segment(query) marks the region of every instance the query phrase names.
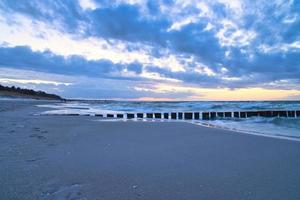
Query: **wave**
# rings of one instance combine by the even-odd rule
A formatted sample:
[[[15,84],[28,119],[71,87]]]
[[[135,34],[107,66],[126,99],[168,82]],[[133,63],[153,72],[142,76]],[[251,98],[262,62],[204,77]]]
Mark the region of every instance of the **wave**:
[[[243,131],[250,132],[254,132],[269,135],[276,135],[290,137],[299,137],[300,139],[300,118],[272,118],[254,117],[250,117],[252,118],[238,119],[230,119],[216,120],[208,121],[207,123],[213,126],[222,127],[227,129]]]
[[[60,103],[48,105],[40,105],[40,107],[47,107],[55,110],[46,111],[44,114],[79,114],[83,115],[90,114],[96,114],[136,112],[154,112],[197,111],[241,111],[245,110],[249,111],[262,110],[274,110],[278,109],[285,110],[300,110],[300,101],[238,101],[234,102],[222,101],[213,101],[205,102],[207,101],[189,102],[130,102],[122,101],[82,102],[76,102]],[[293,137],[300,137],[300,118],[272,118],[252,117],[244,119],[240,118],[221,119],[208,121],[209,125],[250,132],[256,132],[271,135],[281,135]]]

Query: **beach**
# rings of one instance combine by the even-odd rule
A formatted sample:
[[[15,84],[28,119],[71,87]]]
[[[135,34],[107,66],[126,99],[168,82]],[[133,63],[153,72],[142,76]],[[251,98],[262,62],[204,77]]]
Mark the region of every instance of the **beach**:
[[[36,115],[48,109],[41,107],[36,107],[37,104],[44,104],[37,101],[10,101],[6,100],[0,102],[0,199],[96,199],[114,200],[123,199],[149,199],[163,200],[170,199],[175,200],[190,199],[252,199],[259,200],[274,199],[300,199],[300,142],[252,135],[214,128],[205,127],[183,122],[136,122],[132,121],[122,122],[107,121],[91,116],[66,116]]]

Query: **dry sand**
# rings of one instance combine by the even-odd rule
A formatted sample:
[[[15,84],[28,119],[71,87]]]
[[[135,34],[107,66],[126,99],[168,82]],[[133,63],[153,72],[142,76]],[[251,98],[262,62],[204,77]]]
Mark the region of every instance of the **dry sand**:
[[[186,200],[226,199],[230,200],[241,199],[253,199],[257,200],[280,199],[296,200],[300,198],[300,142],[242,134],[218,129],[207,128],[185,123],[124,122],[98,122],[95,117],[81,116],[36,116],[32,114],[42,112],[44,108],[35,107],[36,101],[0,101],[0,199],[6,200],[17,199],[23,200],[42,199],[93,199],[116,200],[134,199],[161,200]]]

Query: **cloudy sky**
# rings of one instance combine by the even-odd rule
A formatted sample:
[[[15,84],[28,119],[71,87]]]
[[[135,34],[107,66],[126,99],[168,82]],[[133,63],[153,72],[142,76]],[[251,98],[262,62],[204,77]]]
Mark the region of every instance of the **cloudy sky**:
[[[30,0],[0,0],[0,84],[18,86],[46,91],[71,98],[94,98],[138,100],[257,100],[280,99],[300,99],[300,0],[219,0],[213,1],[185,0]]]

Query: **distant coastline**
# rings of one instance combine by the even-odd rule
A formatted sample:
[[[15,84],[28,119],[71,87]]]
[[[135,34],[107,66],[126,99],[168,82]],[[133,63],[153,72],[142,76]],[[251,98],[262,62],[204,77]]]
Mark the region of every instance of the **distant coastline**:
[[[65,99],[55,94],[50,94],[43,91],[37,91],[29,89],[25,89],[13,86],[12,87],[4,86],[0,84],[0,99],[1,97],[10,98],[24,98],[28,99],[45,100],[56,100],[65,101]]]

